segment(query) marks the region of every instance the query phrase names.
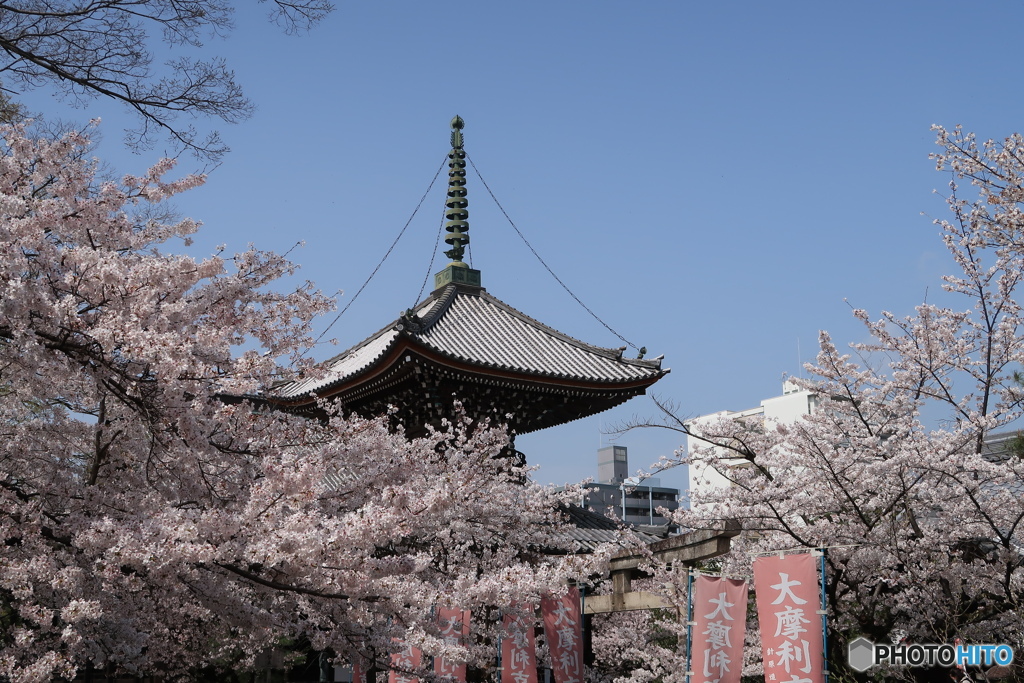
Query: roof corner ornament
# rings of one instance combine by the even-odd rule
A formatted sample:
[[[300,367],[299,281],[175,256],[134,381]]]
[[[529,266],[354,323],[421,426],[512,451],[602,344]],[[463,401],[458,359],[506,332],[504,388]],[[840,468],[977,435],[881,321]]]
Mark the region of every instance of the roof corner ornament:
[[[453,260],[450,265],[469,268],[462,260],[466,246],[469,242],[468,203],[466,185],[466,155],[463,149],[463,136],[461,132],[465,125],[463,119],[457,115],[451,120],[451,141],[452,149],[449,155],[449,187],[447,192],[446,209],[445,215],[447,220],[445,242],[453,247],[443,253]]]
[[[417,315],[414,309],[410,308],[400,313],[398,323],[395,328],[400,332],[407,330],[413,334],[421,332],[423,328],[422,320]]]
[[[644,346],[639,349],[637,359],[639,360],[643,359],[647,352],[647,348]]]

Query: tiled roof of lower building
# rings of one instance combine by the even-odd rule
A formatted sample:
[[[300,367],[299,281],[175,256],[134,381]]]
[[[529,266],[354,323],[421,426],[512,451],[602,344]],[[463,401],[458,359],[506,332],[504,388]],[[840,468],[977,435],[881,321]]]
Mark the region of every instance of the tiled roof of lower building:
[[[591,553],[600,545],[607,543],[615,543],[625,547],[633,545],[637,539],[647,544],[662,540],[665,536],[629,528],[618,522],[598,513],[576,505],[565,505],[561,511],[565,514],[571,527],[565,534],[577,544],[577,552]]]

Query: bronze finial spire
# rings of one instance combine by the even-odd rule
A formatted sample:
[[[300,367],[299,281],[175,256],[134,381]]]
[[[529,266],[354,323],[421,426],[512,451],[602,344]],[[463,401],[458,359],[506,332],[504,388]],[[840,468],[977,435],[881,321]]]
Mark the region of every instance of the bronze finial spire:
[[[451,142],[452,148],[449,154],[449,186],[447,192],[445,216],[447,220],[445,242],[452,247],[443,253],[453,260],[440,272],[435,274],[435,292],[449,284],[456,284],[480,287],[481,283],[480,271],[472,269],[462,260],[469,241],[468,203],[466,185],[466,154],[463,148],[463,139],[462,130],[465,124],[462,118],[456,115],[451,121]]]
[[[451,141],[452,149],[449,155],[449,184],[446,203],[446,231],[445,242],[452,246],[450,250],[444,252],[453,262],[449,265],[468,267],[462,261],[466,245],[469,243],[468,203],[466,185],[466,155],[463,149],[463,137],[461,132],[465,125],[463,119],[457,115],[451,121]]]

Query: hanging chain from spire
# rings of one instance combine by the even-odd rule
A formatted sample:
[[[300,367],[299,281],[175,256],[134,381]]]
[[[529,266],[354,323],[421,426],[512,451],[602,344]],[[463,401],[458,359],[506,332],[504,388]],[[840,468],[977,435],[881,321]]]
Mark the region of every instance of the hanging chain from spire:
[[[436,234],[434,246],[431,252],[431,257],[422,283],[419,291],[414,300],[414,303],[418,303],[421,299],[430,276],[433,270],[433,266],[444,224],[444,220],[442,219],[438,227],[437,234]]]
[[[318,344],[345,313],[363,291],[380,269],[397,245],[418,212],[444,167],[443,161],[435,173],[427,189],[417,204],[409,218],[376,266],[356,292],[355,294],[321,334],[316,338],[314,345]]]
[[[615,336],[639,353],[638,358],[643,358],[646,352],[646,347],[639,348],[616,331],[584,303],[554,272],[534,248],[510,217],[498,200],[471,158],[467,154],[466,157],[485,188],[506,219],[524,243],[541,264],[563,289],[584,309],[596,320]]]

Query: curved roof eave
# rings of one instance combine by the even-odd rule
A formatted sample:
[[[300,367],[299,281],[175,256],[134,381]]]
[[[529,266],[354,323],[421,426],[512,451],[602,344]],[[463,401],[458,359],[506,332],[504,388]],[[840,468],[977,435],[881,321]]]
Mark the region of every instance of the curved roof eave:
[[[648,360],[622,358],[622,350],[590,345],[535,320],[479,288],[448,285],[423,301],[412,310],[379,331],[322,364],[323,372],[279,386],[274,393],[277,400],[305,402],[314,396],[337,394],[342,385],[358,383],[381,374],[387,359],[395,356],[396,349],[412,347],[423,356],[465,372],[481,369],[486,374],[524,382],[551,383],[594,388],[635,388],[649,386],[670,371],[661,367],[662,356]]]

